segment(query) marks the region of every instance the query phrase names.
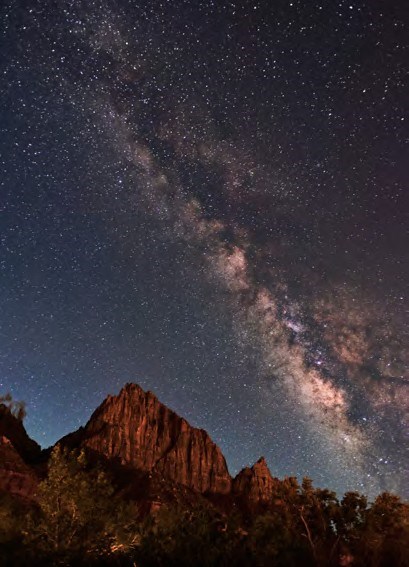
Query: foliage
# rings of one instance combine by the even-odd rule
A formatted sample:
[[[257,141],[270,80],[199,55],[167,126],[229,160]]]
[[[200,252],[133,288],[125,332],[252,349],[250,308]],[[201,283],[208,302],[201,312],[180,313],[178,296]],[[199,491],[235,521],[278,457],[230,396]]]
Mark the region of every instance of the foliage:
[[[358,554],[360,558],[362,566],[367,564],[379,567],[404,567],[409,565],[409,505],[401,501],[398,496],[385,492],[378,496],[367,512],[364,525],[359,542]]]
[[[4,492],[5,493],[0,493],[0,546],[9,544],[20,539],[20,524],[19,522],[21,514],[21,509],[18,502],[10,495]]]
[[[358,493],[350,492],[339,503],[333,491],[314,488],[310,479],[304,479],[300,487],[295,478],[288,478],[278,484],[267,512],[254,515],[243,530],[244,522],[236,517],[232,523],[230,518],[200,507],[194,510],[184,510],[179,507],[163,509],[154,519],[150,518],[142,530],[141,544],[136,555],[137,564],[145,567],[194,565],[198,567],[233,565],[237,566],[276,567],[354,565],[361,567],[409,567],[409,528],[408,505],[401,502],[398,497],[387,493],[379,496],[369,509],[366,498]]]
[[[154,519],[148,520],[143,531],[139,555],[143,565],[151,566],[171,566],[176,565],[181,567],[195,565],[211,566],[220,564],[220,557],[223,551],[225,538],[219,518],[215,512],[201,505],[189,511],[178,506],[162,508]]]
[[[6,393],[0,397],[0,404],[5,405],[9,409],[13,416],[17,418],[19,421],[23,421],[26,416],[26,403],[22,401],[14,401],[10,393]]]
[[[337,565],[360,567],[409,567],[409,505],[395,495],[384,492],[369,506],[366,497],[356,492],[347,492],[340,502],[333,491],[313,487],[312,480],[305,478],[300,485],[293,476],[276,482],[272,498],[257,512],[249,513],[243,518],[234,504],[230,513],[217,511],[210,503],[187,507],[176,505],[163,506],[158,512],[137,523],[135,505],[121,500],[101,468],[88,466],[84,453],[70,453],[56,446],[50,457],[47,477],[39,486],[36,504],[27,515],[27,505],[4,494],[0,496],[0,565],[15,566],[31,564],[52,565],[136,565],[140,567],[191,567],[245,567],[249,565],[257,567],[331,567]]]
[[[54,562],[64,563],[70,558],[76,557],[78,561],[90,561],[98,557],[110,556],[114,552],[123,552],[132,542],[135,512],[130,506],[120,501],[114,494],[114,489],[105,473],[99,468],[88,469],[84,453],[69,453],[57,446],[53,451],[50,458],[47,478],[40,484],[38,492],[38,508],[32,515],[25,533],[25,540],[28,546],[36,548],[43,556],[53,557]]]
[[[27,564],[27,553],[23,543],[23,534],[25,521],[27,517],[28,508],[28,504],[18,499],[7,493],[3,492],[0,495],[0,567],[13,567]]]

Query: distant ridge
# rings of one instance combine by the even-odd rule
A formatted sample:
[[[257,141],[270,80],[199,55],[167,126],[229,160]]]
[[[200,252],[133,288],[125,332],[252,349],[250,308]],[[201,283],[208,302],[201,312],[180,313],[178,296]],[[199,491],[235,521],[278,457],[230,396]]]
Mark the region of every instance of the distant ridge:
[[[167,493],[182,494],[187,497],[186,489],[191,500],[194,495],[213,498],[218,497],[233,500],[238,498],[256,504],[268,501],[273,491],[274,480],[263,457],[250,468],[243,469],[234,479],[230,476],[224,456],[205,430],[193,427],[183,418],[160,402],[152,392],[143,390],[138,384],[127,383],[117,395],[109,395],[94,412],[85,426],[65,436],[56,443],[71,449],[84,449],[91,458],[101,460],[114,471],[129,494],[137,494],[139,498],[155,501],[166,488]],[[27,467],[25,474],[30,474],[30,465],[40,461],[48,452],[41,453],[40,447],[28,437],[23,425],[10,414],[5,406],[0,406],[0,434],[9,440],[15,453],[14,466],[16,475],[21,473],[22,463]],[[4,441],[2,450],[10,455],[11,447]],[[2,487],[0,478],[0,489],[8,489],[5,481]],[[32,491],[32,485],[27,494]]]

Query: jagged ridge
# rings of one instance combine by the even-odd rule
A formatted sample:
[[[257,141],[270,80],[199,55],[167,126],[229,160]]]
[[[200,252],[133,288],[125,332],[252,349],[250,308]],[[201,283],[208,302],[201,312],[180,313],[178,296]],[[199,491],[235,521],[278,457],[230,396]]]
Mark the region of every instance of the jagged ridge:
[[[86,425],[61,439],[59,443],[71,449],[85,448],[89,453],[100,457],[112,465],[116,464],[134,471],[129,478],[146,479],[147,486],[158,481],[176,489],[176,485],[203,495],[219,495],[242,499],[250,503],[262,503],[270,500],[277,479],[273,479],[263,456],[251,467],[246,467],[234,479],[230,476],[223,453],[203,429],[194,428],[184,419],[160,402],[151,391],[146,392],[136,384],[126,384],[117,396],[109,395],[94,412]],[[31,496],[38,479],[38,473],[32,465],[42,460],[40,446],[29,438],[21,422],[14,417],[6,407],[0,405],[0,489]],[[130,480],[130,494],[134,481]],[[43,457],[47,455],[50,451],[43,451]]]
[[[18,496],[26,498],[31,498],[34,492],[38,482],[38,476],[35,470],[31,465],[39,460],[41,455],[41,449],[39,445],[28,436],[21,421],[15,417],[7,406],[0,404],[0,489]]]
[[[190,426],[187,421],[162,404],[152,392],[144,392],[137,384],[127,384],[117,396],[108,396],[91,417],[86,426],[75,433],[63,439],[62,442],[74,446],[87,448],[110,460],[115,459],[121,463],[143,471],[153,471],[159,473],[168,480],[182,484],[202,493],[213,493],[226,494],[230,492],[232,480],[227,468],[226,461],[220,450],[205,431]]]
[[[253,502],[266,502],[270,500],[273,494],[276,484],[278,480],[273,478],[268,467],[264,457],[262,457],[251,467],[247,467],[240,471],[234,480],[232,489],[235,494],[240,495]]]

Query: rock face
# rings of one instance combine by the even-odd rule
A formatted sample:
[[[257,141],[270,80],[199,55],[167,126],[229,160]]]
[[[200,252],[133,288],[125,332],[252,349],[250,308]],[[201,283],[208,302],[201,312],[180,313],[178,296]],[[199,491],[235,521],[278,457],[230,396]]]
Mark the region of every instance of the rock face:
[[[0,404],[0,434],[10,440],[15,449],[25,462],[28,463],[36,462],[40,458],[41,452],[40,446],[28,436],[26,431],[21,421],[16,418],[11,412],[8,407],[3,404]]]
[[[39,478],[31,464],[40,459],[41,449],[33,440],[29,438],[22,423],[15,417],[5,405],[0,405],[0,489],[21,497],[32,499]]]
[[[37,477],[32,468],[25,463],[9,439],[4,436],[0,436],[0,489],[20,497],[31,499],[33,496],[38,483]]]
[[[272,477],[264,458],[260,458],[252,467],[246,467],[233,480],[229,474],[225,459],[217,445],[212,441],[206,431],[192,427],[187,421],[161,403],[153,393],[144,391],[137,384],[127,384],[117,396],[108,396],[93,414],[85,426],[61,439],[59,443],[71,449],[85,448],[91,454],[102,457],[123,480],[121,486],[130,497],[144,502],[169,501],[173,498],[188,503],[207,496],[213,501],[228,505],[235,502],[250,509],[271,502],[277,480]],[[39,479],[44,475],[47,455],[27,434],[21,421],[16,418],[6,406],[0,404],[0,490],[5,490],[19,496],[32,498]]]
[[[233,493],[240,495],[246,498],[248,501],[257,503],[270,501],[274,490],[275,482],[270,472],[264,457],[261,457],[251,468],[249,467],[244,468],[234,479],[232,489]]]
[[[145,392],[136,384],[127,384],[117,396],[109,396],[96,410],[85,427],[61,440],[64,445],[86,448],[110,460],[114,460],[142,471],[158,473],[171,482],[177,482],[203,494],[226,494],[230,492],[232,479],[229,475],[225,459],[220,450],[205,431],[190,426],[187,421],[165,406],[150,392]]]

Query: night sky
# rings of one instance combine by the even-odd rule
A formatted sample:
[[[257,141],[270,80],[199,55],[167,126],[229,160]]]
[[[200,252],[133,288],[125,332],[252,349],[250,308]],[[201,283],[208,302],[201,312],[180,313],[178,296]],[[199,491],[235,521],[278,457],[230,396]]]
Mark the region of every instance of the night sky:
[[[381,490],[392,490],[409,499],[409,303],[409,192],[409,8],[407,0],[327,1],[276,0],[268,2],[178,1],[6,0],[0,9],[0,390],[27,402],[26,429],[44,448],[84,423],[109,392],[115,394],[127,382],[137,382],[196,426],[206,429],[225,454],[232,475],[264,454],[274,476],[311,476],[316,484],[338,491],[359,490],[373,498]]]

